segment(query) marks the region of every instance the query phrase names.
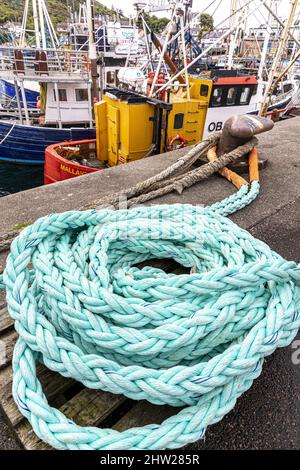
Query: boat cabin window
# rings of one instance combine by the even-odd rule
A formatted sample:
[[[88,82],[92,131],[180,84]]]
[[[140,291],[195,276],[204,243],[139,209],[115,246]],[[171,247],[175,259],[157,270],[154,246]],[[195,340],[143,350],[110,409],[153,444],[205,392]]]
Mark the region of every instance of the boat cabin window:
[[[77,102],[88,101],[88,91],[89,90],[81,88],[83,89],[75,89],[76,99]]]
[[[208,85],[204,85],[202,84],[200,88],[200,96],[207,97],[209,92],[209,87]]]
[[[236,87],[233,87],[229,88],[227,95],[226,105],[229,106],[235,105],[236,103],[237,92],[237,88]]]
[[[175,115],[174,120],[174,129],[182,129],[184,124],[184,115],[183,113],[179,113]]]
[[[213,107],[217,107],[222,105],[222,88],[220,87],[216,87],[215,89],[214,87],[212,98],[212,105]]]
[[[241,91],[240,102],[241,105],[248,104],[249,104],[250,99],[250,95],[251,91],[250,87],[242,87]]]
[[[62,102],[66,102],[67,100],[67,93],[66,89],[59,89],[58,91],[59,101]],[[53,92],[54,96],[54,101],[56,101],[56,93],[54,88]]]
[[[249,104],[252,94],[257,93],[257,85],[244,86],[240,84],[235,85],[224,85],[214,86],[213,89],[210,102],[210,107],[240,106],[247,105]]]

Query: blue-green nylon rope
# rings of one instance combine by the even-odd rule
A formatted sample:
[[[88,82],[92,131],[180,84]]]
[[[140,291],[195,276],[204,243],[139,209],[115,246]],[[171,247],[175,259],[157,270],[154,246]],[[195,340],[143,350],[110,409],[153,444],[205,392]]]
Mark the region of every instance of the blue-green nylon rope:
[[[261,373],[264,358],[277,348],[287,346],[294,338],[300,325],[300,267],[296,263],[287,261],[225,217],[251,202],[258,195],[259,185],[255,181],[248,192],[247,187],[222,202],[206,208],[179,204],[135,208],[128,210],[73,211],[42,218],[26,229],[13,241],[1,282],[6,291],[8,309],[19,335],[13,358],[13,396],[21,412],[30,422],[35,432],[42,440],[59,449],[155,449],[178,448],[203,437],[207,426],[217,422],[234,407],[237,399]],[[49,405],[36,374],[36,364],[39,360],[50,369],[80,382],[88,387],[123,395],[132,399],[184,408],[159,425],[152,424],[123,431],[79,426]],[[190,274],[169,274],[149,266],[139,269],[135,265],[154,258],[171,259],[191,270]]]

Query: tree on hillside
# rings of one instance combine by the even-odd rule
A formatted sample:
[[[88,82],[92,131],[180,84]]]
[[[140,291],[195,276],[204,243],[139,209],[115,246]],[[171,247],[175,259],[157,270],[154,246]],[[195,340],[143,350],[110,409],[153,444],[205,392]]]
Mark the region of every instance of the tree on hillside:
[[[149,26],[153,32],[157,33],[161,33],[165,28],[168,23],[169,23],[169,19],[164,17],[165,18],[159,18],[153,15],[144,14],[144,18],[146,22]]]
[[[24,10],[25,0],[0,0],[0,24],[1,24],[7,21],[16,21],[21,22],[22,20]],[[58,23],[67,21],[69,16],[68,14],[68,2],[59,0],[47,0],[46,4],[52,21],[55,27]],[[98,2],[95,5],[95,11],[96,15],[101,14],[105,14],[111,17],[115,16],[115,11]],[[31,30],[33,27],[33,15],[30,1],[29,17],[28,26]],[[72,0],[70,3],[77,12],[79,5],[84,0]],[[120,17],[124,15],[121,10],[119,10]]]
[[[198,38],[200,42],[205,34],[213,30],[214,26],[214,22],[213,18],[210,14],[206,13],[202,13],[199,17],[199,29]]]

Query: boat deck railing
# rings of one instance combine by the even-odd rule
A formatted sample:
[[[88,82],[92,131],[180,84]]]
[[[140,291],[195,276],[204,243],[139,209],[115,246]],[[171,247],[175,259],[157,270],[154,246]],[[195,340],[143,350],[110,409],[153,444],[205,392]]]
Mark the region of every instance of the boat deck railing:
[[[84,79],[88,80],[90,75],[90,63],[87,51],[79,51],[64,49],[34,49],[26,48],[0,47],[0,72],[1,78],[12,79],[18,78],[19,79],[33,80],[47,82],[63,80],[72,80],[76,81]]]

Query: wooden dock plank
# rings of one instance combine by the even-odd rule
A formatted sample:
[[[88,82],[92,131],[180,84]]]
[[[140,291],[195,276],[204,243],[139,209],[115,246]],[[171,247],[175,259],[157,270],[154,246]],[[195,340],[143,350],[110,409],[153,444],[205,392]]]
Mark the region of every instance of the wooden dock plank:
[[[73,420],[78,424],[84,426],[96,426],[109,416],[114,411],[127,400],[125,397],[97,390],[94,390],[85,388],[59,409],[69,418]]]
[[[18,336],[16,332],[14,331],[10,331],[8,332],[0,335],[1,346],[1,353],[0,370],[3,368],[7,367],[11,362],[13,353],[14,346]]]
[[[53,450],[53,448],[45,443],[37,437],[32,428],[30,424],[27,420],[23,420],[17,427],[16,425],[15,431],[17,434],[23,445],[26,450]]]
[[[42,365],[40,363],[37,367],[37,372],[43,388],[44,392],[52,406],[59,406],[62,399],[59,400],[58,397],[70,388],[75,382],[73,379],[63,377],[56,373],[51,371]],[[8,369],[10,376],[5,378],[5,383],[0,374],[1,385],[0,388],[0,401],[3,409],[11,423],[14,426],[22,421],[23,417],[14,402],[12,395],[12,383],[11,368]]]
[[[7,308],[3,307],[4,308],[0,308],[0,333],[2,333],[9,329],[13,327],[14,323],[14,321],[9,315]]]
[[[85,388],[66,403],[60,407],[60,411],[64,413],[67,417],[82,426],[95,426],[99,425],[121,405],[127,401],[125,397],[104,392]],[[28,450],[40,450],[51,449],[51,447],[42,442],[34,433],[30,425],[26,422],[22,422],[16,427],[16,431],[24,446]]]

